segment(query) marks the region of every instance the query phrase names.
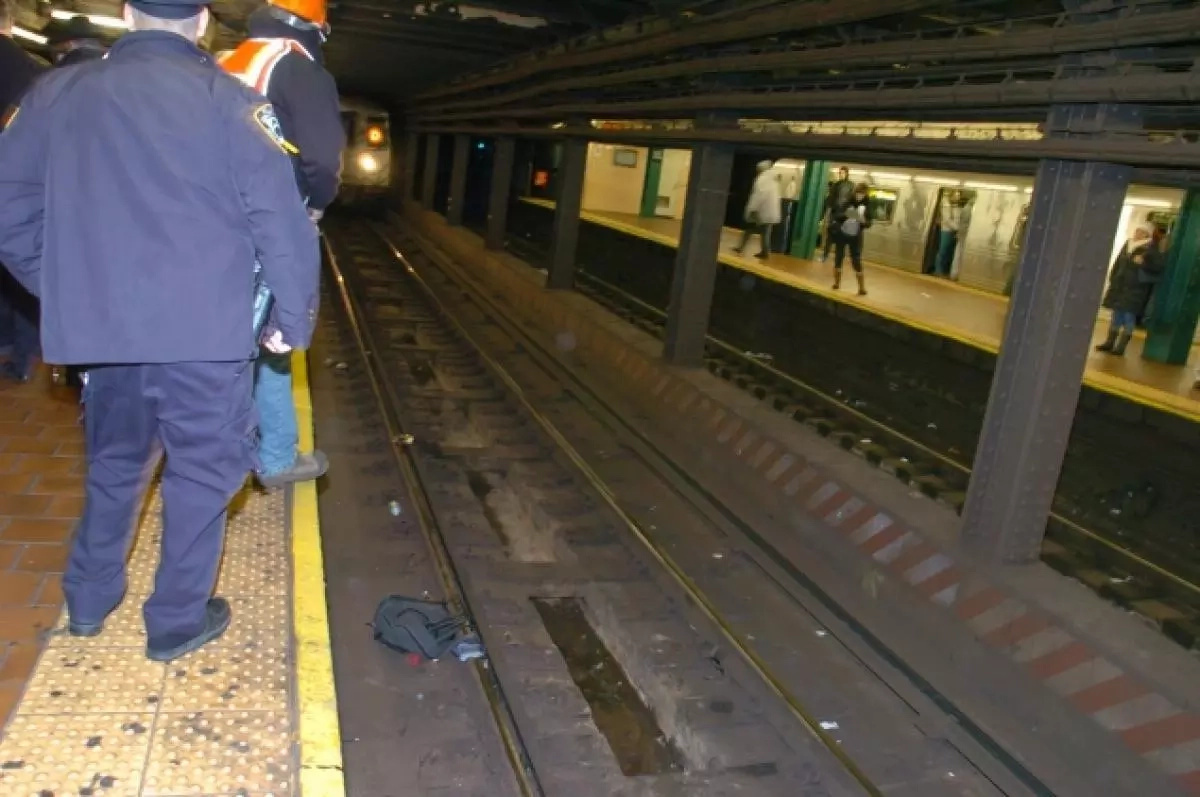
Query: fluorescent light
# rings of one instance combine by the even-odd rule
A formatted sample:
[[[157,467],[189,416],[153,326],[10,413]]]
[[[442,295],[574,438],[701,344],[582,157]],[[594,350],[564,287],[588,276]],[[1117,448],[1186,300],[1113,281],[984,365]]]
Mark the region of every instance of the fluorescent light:
[[[126,21],[120,17],[104,15],[87,14],[83,14],[89,21],[98,26],[103,27],[123,30],[128,28]],[[53,9],[50,15],[53,19],[62,20],[68,20],[76,16],[81,16],[81,14],[61,9]]]
[[[870,176],[877,179],[886,179],[902,181],[908,181],[912,179],[912,175],[907,174],[875,171],[871,171]]]
[[[12,35],[17,38],[22,38],[42,46],[48,42],[46,37],[16,25],[13,25],[11,29]]]
[[[1127,204],[1137,205],[1141,206],[1166,209],[1175,207],[1175,205],[1169,201],[1152,199],[1147,198],[1129,197],[1127,200]]]
[[[1016,192],[1020,189],[1017,186],[1006,184],[967,181],[963,184],[969,188],[985,190],[991,190],[1005,192]]]
[[[956,186],[961,185],[961,181],[959,180],[934,177],[918,176],[913,179],[917,182],[931,184]]]

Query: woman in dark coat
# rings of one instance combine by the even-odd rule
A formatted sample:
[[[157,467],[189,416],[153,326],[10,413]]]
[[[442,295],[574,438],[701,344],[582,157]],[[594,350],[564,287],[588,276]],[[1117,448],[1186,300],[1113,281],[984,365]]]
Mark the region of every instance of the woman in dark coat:
[[[1162,254],[1152,240],[1153,229],[1149,224],[1139,225],[1114,262],[1103,304],[1112,310],[1112,319],[1107,338],[1096,350],[1122,356],[1135,328],[1137,316],[1144,306],[1155,281],[1161,273],[1164,266]]]

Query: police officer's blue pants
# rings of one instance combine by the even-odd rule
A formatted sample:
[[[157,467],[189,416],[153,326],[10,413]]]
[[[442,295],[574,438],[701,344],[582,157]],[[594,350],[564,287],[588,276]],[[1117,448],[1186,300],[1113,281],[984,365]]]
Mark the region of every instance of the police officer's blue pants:
[[[19,372],[26,373],[39,349],[38,300],[1,266],[0,269],[0,345],[10,346],[10,360]]]
[[[126,560],[145,488],[161,451],[166,456],[162,476],[163,532],[160,563],[153,593],[142,609],[150,640],[173,634],[193,636],[204,629],[206,602],[212,595],[223,547],[227,505],[253,468],[255,415],[253,403],[251,362],[119,365],[90,368],[84,393],[86,446],[88,466],[85,506],[63,582],[71,620],[86,624],[99,622],[120,603],[126,588]]]
[[[292,468],[297,458],[298,430],[292,393],[291,355],[275,355],[264,351],[255,363],[255,376],[254,399],[259,419],[259,437],[258,456],[260,471],[263,475],[276,475]]]

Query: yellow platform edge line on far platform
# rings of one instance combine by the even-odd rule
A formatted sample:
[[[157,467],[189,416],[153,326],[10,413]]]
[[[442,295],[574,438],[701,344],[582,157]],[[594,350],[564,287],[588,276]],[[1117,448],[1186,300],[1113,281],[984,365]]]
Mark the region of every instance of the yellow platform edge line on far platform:
[[[293,620],[296,648],[296,677],[300,740],[300,792],[303,797],[339,797],[345,794],[339,720],[331,653],[316,482],[304,482],[292,487]],[[313,415],[306,356],[302,351],[293,354],[293,398],[296,410],[300,451],[309,453],[314,447]]]

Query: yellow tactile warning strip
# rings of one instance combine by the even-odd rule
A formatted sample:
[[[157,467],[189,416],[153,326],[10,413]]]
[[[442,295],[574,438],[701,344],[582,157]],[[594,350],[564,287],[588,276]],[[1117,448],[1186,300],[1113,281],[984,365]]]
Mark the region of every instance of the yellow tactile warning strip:
[[[301,784],[304,797],[337,797],[345,792],[342,765],[341,744],[330,645],[316,485],[312,482],[294,487],[292,508],[293,604],[301,748]],[[299,431],[299,449],[306,452],[314,449],[313,416],[305,356],[300,352],[293,357],[293,391]]]
[[[129,594],[96,639],[77,639],[65,634],[65,616],[59,620],[0,742],[0,795],[93,795],[97,797],[154,797],[170,795],[214,795],[340,797],[344,791],[324,589],[315,484],[295,487],[290,521],[284,493],[265,494],[248,487],[232,504],[218,593],[231,601],[234,622],[222,639],[179,661],[163,665],[146,660],[141,606],[152,587],[161,536],[161,499],[155,487],[141,522],[129,565]],[[295,392],[302,450],[312,449],[312,420],[304,358],[296,356]]]
[[[722,252],[717,255],[720,263],[755,275],[760,278],[783,284],[849,305],[923,332],[950,339],[996,355],[1000,349],[998,340],[947,324],[887,307],[874,300],[866,302],[846,292],[833,291],[783,271],[764,266],[750,258]],[[1148,407],[1193,421],[1200,421],[1200,403],[1188,395],[1180,395],[1089,367],[1083,381],[1090,387]],[[678,238],[604,215],[584,211],[580,217],[589,222],[672,248],[678,245]],[[524,202],[553,210],[555,203],[551,200],[525,197]],[[985,292],[959,285],[948,286],[940,280],[939,287],[987,295]],[[998,304],[1007,305],[1007,299],[989,294]],[[907,275],[917,282],[930,279],[921,275]]]

